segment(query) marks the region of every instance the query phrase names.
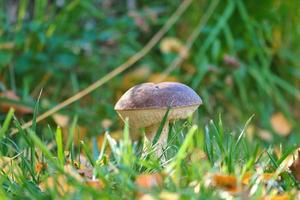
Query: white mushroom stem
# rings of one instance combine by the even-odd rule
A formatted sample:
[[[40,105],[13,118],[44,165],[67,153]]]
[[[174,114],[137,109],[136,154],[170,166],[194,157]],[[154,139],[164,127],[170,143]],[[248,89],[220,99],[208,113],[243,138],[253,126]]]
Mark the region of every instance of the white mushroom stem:
[[[163,152],[163,147],[164,149],[167,145],[168,136],[169,128],[169,122],[167,121],[164,126],[161,133],[159,138],[156,144],[156,153],[157,157],[158,157],[162,156],[162,158],[164,158],[165,157],[161,155],[164,153]],[[148,138],[152,143],[156,135],[157,131],[160,126],[160,122],[159,124],[155,124],[145,129],[147,138]]]

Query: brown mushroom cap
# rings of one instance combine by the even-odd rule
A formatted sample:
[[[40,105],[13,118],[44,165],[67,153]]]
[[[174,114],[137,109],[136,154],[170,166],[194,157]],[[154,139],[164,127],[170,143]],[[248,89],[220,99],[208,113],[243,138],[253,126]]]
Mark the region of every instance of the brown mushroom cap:
[[[174,82],[163,82],[158,84],[150,83],[146,83],[135,86],[128,90],[119,100],[115,105],[115,109],[123,120],[128,116],[130,125],[137,128],[143,127],[147,127],[157,123],[160,123],[168,108],[170,108],[170,111],[168,117],[169,120],[181,119],[186,118],[194,112],[202,102],[200,97],[189,87],[183,84]]]

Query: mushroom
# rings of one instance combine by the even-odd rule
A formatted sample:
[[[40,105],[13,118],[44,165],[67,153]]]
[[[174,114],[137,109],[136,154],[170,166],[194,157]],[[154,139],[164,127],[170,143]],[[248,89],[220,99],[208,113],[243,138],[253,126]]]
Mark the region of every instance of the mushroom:
[[[131,88],[119,99],[115,106],[115,109],[124,122],[127,117],[129,121],[130,132],[133,138],[138,138],[139,128],[145,128],[146,137],[152,142],[160,125],[168,109],[170,109],[167,118],[167,120],[164,126],[157,144],[163,147],[166,145],[168,136],[169,125],[169,121],[173,121],[179,119],[184,119],[191,115],[202,103],[201,99],[193,89],[181,83],[173,82],[163,82],[159,83],[144,83]],[[160,156],[161,150],[159,147],[156,151],[157,156]]]

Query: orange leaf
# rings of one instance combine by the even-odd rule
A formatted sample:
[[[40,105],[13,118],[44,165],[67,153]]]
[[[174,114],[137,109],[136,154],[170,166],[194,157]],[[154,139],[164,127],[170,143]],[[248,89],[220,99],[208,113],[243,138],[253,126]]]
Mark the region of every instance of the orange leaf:
[[[217,174],[213,176],[213,185],[216,187],[218,187],[230,192],[238,192],[237,182],[237,178],[235,176],[231,175],[223,175]]]
[[[47,169],[48,165],[47,163],[43,162],[38,162],[35,167],[35,171],[38,173],[42,172],[43,170]]]
[[[249,185],[250,180],[253,174],[250,172],[246,172],[242,178],[242,182],[241,180],[242,184],[247,185]]]
[[[292,127],[288,120],[287,120],[283,114],[278,112],[278,113],[273,114],[270,121],[273,128],[279,135],[283,136],[287,136],[291,133]]]
[[[153,173],[155,174],[142,174],[136,177],[135,183],[140,187],[147,189],[149,189],[153,187],[162,187],[163,183],[163,178],[162,174],[158,173]]]
[[[87,180],[85,183],[90,186],[96,189],[103,189],[104,188],[104,184],[101,180],[97,179],[95,180]]]
[[[264,181],[268,181],[274,177],[274,173],[263,173],[263,175],[262,176]]]

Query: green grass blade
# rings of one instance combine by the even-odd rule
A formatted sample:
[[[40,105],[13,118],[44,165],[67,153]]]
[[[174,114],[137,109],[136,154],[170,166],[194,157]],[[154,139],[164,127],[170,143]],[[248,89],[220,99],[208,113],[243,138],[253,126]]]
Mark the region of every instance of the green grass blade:
[[[56,143],[57,147],[57,154],[58,160],[61,166],[65,165],[64,164],[64,152],[62,138],[62,132],[60,127],[57,127],[55,134]]]
[[[0,134],[0,141],[2,140],[6,133],[9,127],[9,125],[14,114],[14,109],[12,108],[11,107],[6,117],[2,126],[1,125]]]
[[[87,157],[90,162],[91,165],[94,166],[95,166],[95,163],[92,157],[92,156],[89,151],[88,147],[85,143],[84,141],[80,141],[80,143],[84,152],[85,153]]]
[[[162,122],[161,122],[159,127],[154,138],[152,142],[152,145],[155,145],[159,139],[162,131],[166,123],[168,123],[167,121],[170,109],[171,108],[168,108],[162,120]]]
[[[242,140],[247,128],[254,116],[253,114],[246,122],[246,123],[239,136],[235,145],[234,150],[235,151],[237,151],[240,144]]]

